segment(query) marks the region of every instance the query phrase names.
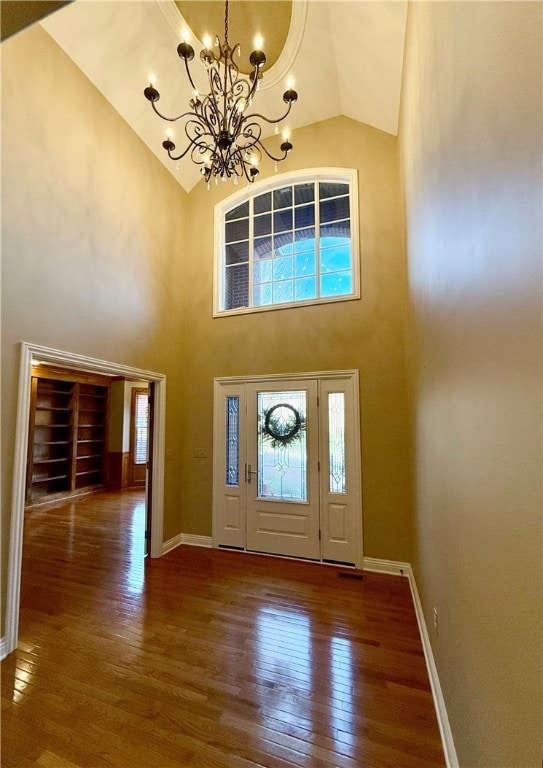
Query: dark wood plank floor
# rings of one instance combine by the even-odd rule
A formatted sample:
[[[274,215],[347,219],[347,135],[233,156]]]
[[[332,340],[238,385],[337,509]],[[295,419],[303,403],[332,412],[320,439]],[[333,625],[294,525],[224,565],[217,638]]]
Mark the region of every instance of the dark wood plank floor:
[[[2,663],[2,768],[23,768],[37,765],[52,768],[178,768],[183,765],[201,768],[288,768],[431,768],[445,764],[407,579],[367,573],[362,580],[342,578],[336,568],[251,555],[181,546],[159,560],[142,560],[144,507],[141,491],[99,494],[29,509],[25,525],[20,636],[19,648]]]

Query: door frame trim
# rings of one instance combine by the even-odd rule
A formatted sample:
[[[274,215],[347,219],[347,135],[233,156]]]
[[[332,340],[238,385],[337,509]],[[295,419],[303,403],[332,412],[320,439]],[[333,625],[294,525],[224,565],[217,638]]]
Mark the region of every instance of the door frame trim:
[[[240,375],[214,378],[214,436],[213,440],[215,445],[215,435],[218,427],[215,417],[215,406],[221,386],[232,384],[257,384],[272,381],[290,380],[301,381],[312,379],[338,379],[345,378],[353,381],[355,390],[354,406],[354,415],[359,427],[355,432],[354,441],[355,463],[357,469],[355,481],[357,485],[357,493],[359,501],[359,508],[356,517],[356,549],[355,568],[363,568],[363,519],[362,486],[361,442],[360,398],[359,369],[348,369],[344,370],[288,373],[279,373],[266,375],[262,374],[244,376]],[[212,508],[212,547],[217,548],[216,517],[216,508],[214,502]],[[213,469],[213,487],[215,484],[215,473],[217,469],[214,456]],[[322,505],[319,500],[320,515]]]
[[[7,585],[5,651],[6,655],[17,648],[25,500],[25,485],[30,411],[30,397],[32,365],[39,362],[57,365],[81,371],[132,378],[155,383],[155,419],[152,440],[153,460],[152,477],[152,521],[150,555],[153,559],[162,556],[164,500],[165,429],[166,376],[162,374],[26,342],[20,342],[19,378],[14,458]]]

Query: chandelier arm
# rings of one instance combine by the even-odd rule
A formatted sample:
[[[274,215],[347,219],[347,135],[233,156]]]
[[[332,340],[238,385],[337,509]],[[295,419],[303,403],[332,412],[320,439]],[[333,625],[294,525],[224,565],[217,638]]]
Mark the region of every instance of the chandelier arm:
[[[189,117],[198,117],[197,113],[190,111],[183,113],[176,117],[168,117],[162,114],[156,107],[154,102],[152,102],[151,105],[155,113],[162,119],[169,122],[176,122],[184,118]]]
[[[227,130],[226,121],[228,113],[228,96],[232,89],[234,83],[237,78],[237,72],[234,82],[232,79],[232,66],[236,66],[233,63],[229,64],[228,60],[225,56],[224,76],[222,92],[222,105],[223,105],[221,130]],[[226,31],[225,34],[225,44],[228,45],[226,37]],[[226,3],[226,8],[228,7],[228,3]]]
[[[282,116],[276,119],[270,119],[259,113],[252,113],[245,116],[244,120],[248,121],[254,118],[259,118],[272,125],[279,123],[283,120],[288,116],[290,112],[292,107],[292,103],[289,103],[287,110]]]
[[[251,100],[254,96],[258,87],[259,73],[259,67],[255,66],[252,73],[251,84],[249,95],[249,100]]]
[[[185,124],[185,134],[190,143],[201,150],[202,154],[209,153],[211,159],[219,156],[216,150],[216,138],[211,126],[205,121],[200,120],[198,121],[190,121]],[[189,125],[193,130],[192,135],[189,131]]]
[[[231,109],[228,121],[228,131],[236,140],[240,133],[241,133],[244,120],[242,112],[237,109],[237,101],[235,106]]]
[[[243,151],[240,147],[236,147],[233,151],[230,152],[228,160],[228,175],[235,175],[242,177],[245,164],[249,162],[243,159]]]
[[[184,61],[186,73],[190,83],[193,89],[193,91],[199,92],[192,78],[187,58],[184,58]]]
[[[237,172],[240,177],[245,176],[246,180],[250,183],[254,182],[254,178],[250,172],[253,168],[252,164],[248,160],[244,160],[241,154],[237,161],[237,165],[239,166],[241,172]]]
[[[206,140],[206,136],[212,136],[212,134],[207,133],[203,133],[195,137],[191,137],[188,132],[186,129],[186,135],[189,140],[193,146],[197,147],[205,151],[209,151],[214,156],[216,152],[209,144]]]
[[[230,117],[229,121],[231,124],[234,119],[239,125],[244,119],[244,110],[248,107],[250,96],[250,91],[247,86],[247,82],[239,79],[234,84],[233,82],[230,92],[230,110],[229,108]]]
[[[221,98],[221,90],[224,90],[224,101],[225,105],[224,109],[226,110],[226,92],[223,88],[220,71],[214,69],[209,71],[209,80],[210,92],[204,101],[206,107],[208,107],[215,118],[217,126],[218,133],[223,129],[224,116],[219,106],[219,101]],[[217,131],[213,131],[214,136],[218,139]],[[210,121],[206,118],[204,118],[209,125]]]
[[[244,164],[250,165],[250,160],[247,158],[244,159],[243,155],[248,151],[246,148],[238,147],[231,154],[231,158],[235,165],[246,165]],[[254,146],[256,145],[252,145],[251,150]]]
[[[208,151],[212,152],[213,157],[215,154],[206,143],[199,142],[189,138],[189,143],[185,149],[180,155],[176,156],[172,155],[172,150],[168,149],[167,150],[168,155],[172,160],[177,161],[181,159],[186,156],[189,150],[194,150],[194,148],[198,148],[203,151],[202,154]],[[205,164],[207,161],[203,158],[201,162],[195,161],[194,162],[201,165]]]
[[[250,184],[254,183],[255,180],[259,172],[257,167],[244,161],[242,166],[245,177]]]
[[[245,91],[245,81],[239,77],[239,70],[233,58],[233,52],[240,46],[237,43],[235,47],[230,53],[229,58],[225,58],[224,77],[222,95],[223,105],[221,128],[234,137],[237,136],[239,129],[242,124],[242,117],[243,109],[239,109],[242,102],[246,105],[251,97],[251,90]]]
[[[259,149],[263,151],[270,159],[276,161],[274,162],[279,162],[283,160],[287,157],[289,150],[283,150],[283,155],[280,157],[276,157],[268,151],[264,145],[262,144],[260,140],[256,140],[255,145],[258,145]]]
[[[173,155],[170,149],[167,149],[167,153],[171,160],[177,161],[183,158],[189,151],[193,146],[194,148],[194,142],[189,142],[189,143],[186,148],[180,155],[176,156]]]
[[[216,97],[213,89],[210,94],[208,94],[202,103],[201,109],[198,115],[199,122],[204,124],[216,143],[218,142],[221,129],[221,113],[217,103]]]
[[[193,120],[184,124],[185,134],[189,142],[184,151],[177,155],[173,155],[172,153],[175,148],[175,144],[172,142],[164,142],[163,145],[166,150],[168,155],[172,160],[177,161],[181,159],[187,155],[189,151],[194,152],[195,147],[199,149],[202,155],[206,154],[210,149],[208,144],[205,140],[205,137],[203,142],[197,137],[191,136],[188,131],[188,127]],[[197,119],[196,120],[196,124],[205,130],[207,126]],[[202,159],[202,161],[197,164],[205,164],[206,160]],[[197,115],[193,115],[193,118],[198,117]],[[200,135],[206,137],[205,133]],[[193,162],[198,162],[194,159],[193,157]]]
[[[241,175],[240,170],[244,163],[243,157],[239,148],[237,148],[235,152],[232,153],[230,158],[232,167],[234,171],[237,175]]]

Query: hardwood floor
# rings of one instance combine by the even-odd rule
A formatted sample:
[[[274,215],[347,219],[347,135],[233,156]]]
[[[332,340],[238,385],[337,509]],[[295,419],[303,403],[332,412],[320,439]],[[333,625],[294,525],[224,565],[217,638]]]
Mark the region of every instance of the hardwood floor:
[[[363,580],[342,577],[336,568],[259,556],[182,546],[158,560],[143,561],[143,493],[131,491],[99,494],[29,509],[25,525],[19,648],[2,663],[2,768],[24,768],[37,765],[52,768],[178,768],[183,765],[198,768],[288,768],[431,768],[445,764],[407,579],[364,572]]]

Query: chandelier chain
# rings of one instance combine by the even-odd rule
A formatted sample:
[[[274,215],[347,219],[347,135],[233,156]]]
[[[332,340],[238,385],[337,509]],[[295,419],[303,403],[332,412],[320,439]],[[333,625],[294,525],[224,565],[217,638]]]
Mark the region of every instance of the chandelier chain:
[[[228,41],[228,0],[225,0],[225,45],[227,48],[229,44]]]

